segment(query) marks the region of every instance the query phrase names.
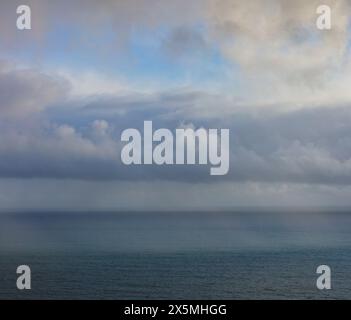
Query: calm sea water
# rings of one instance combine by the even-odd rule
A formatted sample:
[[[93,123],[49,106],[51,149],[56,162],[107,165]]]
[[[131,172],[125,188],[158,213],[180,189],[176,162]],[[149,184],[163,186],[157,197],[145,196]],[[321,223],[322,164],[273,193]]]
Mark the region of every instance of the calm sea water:
[[[204,212],[188,213],[174,212],[154,213],[150,212],[140,213],[127,212],[123,213],[41,213],[29,212],[0,214],[0,299],[203,299],[351,299],[351,212],[290,211],[276,212]],[[32,272],[32,291],[19,292],[16,288],[16,267],[23,264],[30,265]],[[316,267],[327,263],[332,269],[332,291],[319,291],[316,287]]]

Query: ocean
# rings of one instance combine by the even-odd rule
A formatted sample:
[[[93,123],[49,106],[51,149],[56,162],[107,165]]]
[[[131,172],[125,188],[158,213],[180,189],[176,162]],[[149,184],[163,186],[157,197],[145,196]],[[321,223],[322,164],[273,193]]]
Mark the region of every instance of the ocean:
[[[6,212],[0,214],[0,299],[220,299],[351,299],[351,212],[327,210],[283,210],[262,211],[164,212]],[[16,287],[16,270],[18,265],[27,265],[31,267],[32,290],[19,291]],[[331,268],[332,290],[318,290],[316,286],[317,277],[316,270],[319,265],[327,265]]]

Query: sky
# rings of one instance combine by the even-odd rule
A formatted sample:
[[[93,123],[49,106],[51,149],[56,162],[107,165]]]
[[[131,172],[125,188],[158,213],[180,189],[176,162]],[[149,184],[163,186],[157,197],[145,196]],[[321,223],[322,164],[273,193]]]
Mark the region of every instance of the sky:
[[[351,3],[347,0],[250,0],[194,0],[190,1],[138,0],[69,0],[54,1],[34,0],[17,1],[1,0],[0,9],[0,209],[51,209],[55,210],[88,209],[164,209],[225,208],[249,206],[351,206],[351,94],[350,31]],[[155,128],[230,128],[230,170],[228,175],[213,177],[204,166],[126,166],[121,163],[121,132],[128,128],[142,128],[144,121],[152,120]],[[29,4],[32,14],[32,30],[16,29],[17,5]],[[328,4],[332,11],[332,30],[319,30],[316,26],[318,5]]]

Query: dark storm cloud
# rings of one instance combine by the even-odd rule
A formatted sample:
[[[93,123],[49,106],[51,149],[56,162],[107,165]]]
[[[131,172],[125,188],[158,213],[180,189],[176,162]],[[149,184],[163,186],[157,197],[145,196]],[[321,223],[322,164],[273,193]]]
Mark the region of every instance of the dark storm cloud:
[[[87,104],[76,108],[58,107],[43,113],[45,119],[37,120],[37,129],[27,128],[18,121],[16,125],[1,125],[0,156],[0,176],[8,178],[39,178],[142,181],[159,180],[194,182],[214,182],[219,181],[301,183],[343,185],[351,183],[351,112],[347,105],[330,108],[325,107],[284,113],[270,112],[250,114],[246,113],[219,116],[215,118],[200,117],[192,112],[187,113],[188,108],[200,101],[214,108],[222,103],[217,96],[215,100],[211,95],[181,90],[172,94],[168,92],[136,97],[96,97]],[[153,120],[154,129],[163,128],[173,129],[184,125],[200,128],[227,128],[231,129],[230,162],[230,171],[227,176],[215,177],[209,175],[209,166],[123,166],[120,161],[121,142],[120,137],[122,130],[133,127],[142,130],[144,120]],[[214,105],[212,99],[217,101]]]

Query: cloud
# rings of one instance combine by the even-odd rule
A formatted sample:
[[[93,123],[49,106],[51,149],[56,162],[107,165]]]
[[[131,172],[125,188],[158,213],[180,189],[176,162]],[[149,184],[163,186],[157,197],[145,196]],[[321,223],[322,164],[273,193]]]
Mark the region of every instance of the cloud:
[[[42,0],[29,0],[25,3],[32,8],[33,26],[30,33],[21,33],[15,28],[16,8],[23,3],[16,0],[14,1],[1,1],[0,6],[0,27],[7,32],[0,35],[4,49],[15,49],[21,47],[21,40],[27,45],[34,41],[43,48],[48,44],[49,38],[58,26],[69,26],[71,33],[77,32],[77,36],[74,42],[69,44],[69,50],[78,47],[98,51],[105,51],[101,44],[101,39],[105,39],[107,27],[112,33],[104,43],[110,49],[114,48],[121,50],[128,44],[131,35],[136,29],[143,30],[153,30],[162,25],[167,25],[172,28],[191,24],[203,15],[205,9],[201,0],[190,1],[180,0],[173,2],[167,2],[160,0],[150,0],[146,1],[134,0],[106,0],[99,2],[92,0],[64,0],[57,2]],[[113,54],[119,54],[116,50]]]
[[[244,67],[254,72],[262,70],[269,72],[283,74],[288,72],[287,77],[293,77],[293,75],[307,75],[317,69],[319,75],[322,67],[329,67],[341,60],[347,47],[349,15],[348,16],[349,2],[344,0],[339,1],[329,0],[322,3],[330,6],[332,10],[332,29],[326,33],[316,28],[317,16],[316,11],[321,2],[317,0],[308,1],[298,0],[293,2],[286,0],[255,0],[245,3],[234,0],[213,0],[210,11],[214,26],[219,36],[233,41],[226,41],[223,48],[228,55]]]
[[[232,0],[212,0],[209,6],[209,22],[212,27],[212,34],[218,43],[224,55],[243,71],[245,84],[251,89],[252,99],[247,101],[258,106],[273,106],[277,109],[288,110],[311,107],[315,107],[323,101],[333,102],[343,100],[350,101],[349,91],[343,86],[349,75],[349,54],[348,50],[349,36],[349,21],[350,3],[346,0],[337,1],[329,0],[322,3],[317,0],[308,1],[300,0],[296,1],[280,0],[255,0],[247,2]],[[322,31],[316,28],[317,15],[316,10],[320,4],[330,5],[332,12],[332,29],[328,31]],[[339,88],[341,84],[343,91]]]
[[[50,38],[58,38],[57,50],[68,59],[70,55],[87,57],[98,68],[105,63],[112,64],[115,59],[136,66],[134,42],[146,35],[151,42],[159,60],[166,56],[173,63],[188,62],[179,66],[190,80],[195,67],[200,60],[204,63],[197,68],[203,69],[210,64],[216,69],[216,62],[210,59],[223,59],[226,63],[220,78],[195,80],[195,84],[187,79],[183,81],[199,87],[205,80],[210,81],[212,88],[217,87],[221,90],[220,94],[240,98],[240,104],[247,109],[273,108],[280,111],[314,107],[327,104],[351,102],[350,91],[346,85],[350,80],[351,69],[349,55],[349,21],[350,3],[346,0],[327,0],[322,2],[332,7],[332,31],[321,31],[316,28],[316,9],[321,4],[319,0],[304,1],[272,0],[243,2],[238,0],[177,1],[171,3],[158,0],[146,1],[118,1],[106,0],[101,3],[91,0],[85,1],[81,0],[53,2],[31,0],[28,4],[33,6],[34,27],[32,32],[25,35],[16,31],[7,13],[14,12],[16,3],[6,1],[2,3],[0,25],[9,41],[3,41],[2,51],[6,52],[13,47],[11,53],[30,50],[33,56],[32,61],[42,56],[50,60]],[[79,96],[95,94],[113,94],[117,92],[126,92],[131,89],[125,81],[116,75],[117,80],[107,76],[101,77],[94,71],[79,70],[80,75],[66,73],[73,86],[73,92]],[[138,87],[139,91],[150,91],[150,85],[145,82],[157,81],[157,76],[150,76]],[[58,26],[64,26],[72,32],[65,42],[60,35],[65,29]]]
[[[306,203],[321,202],[340,199],[347,203],[348,186],[351,182],[350,82],[351,68],[349,46],[349,0],[322,1],[332,7],[333,30],[325,32],[316,29],[316,9],[321,1],[255,0],[245,2],[237,0],[177,1],[105,1],[81,0],[53,2],[32,0],[33,33],[19,33],[14,26],[16,2],[4,1],[0,4],[0,28],[7,31],[0,34],[1,56],[14,56],[15,63],[0,61],[0,178],[7,182],[14,180],[24,182],[27,187],[35,180],[34,189],[45,190],[45,185],[51,185],[50,192],[56,192],[53,183],[59,181],[58,191],[65,195],[65,181],[72,186],[71,193],[82,187],[81,197],[90,200],[101,185],[112,186],[108,198],[98,193],[97,200],[112,204],[115,192],[126,195],[123,185],[131,189],[138,183],[138,192],[130,191],[130,200],[133,194],[152,204],[165,186],[164,197],[172,201],[172,192],[182,198],[187,196],[180,189],[191,190],[187,200],[195,206],[204,201],[195,188],[213,192],[212,200],[221,199],[226,203],[254,198],[258,204],[265,202],[300,200],[309,192]],[[135,127],[141,129],[144,120],[153,120],[155,128],[175,129],[180,126],[231,129],[231,169],[227,177],[209,177],[209,168],[197,166],[159,167],[155,166],[125,167],[120,162],[120,134],[123,129]],[[114,64],[101,66],[107,55],[118,61],[124,53],[121,65],[136,62],[132,40],[152,42],[152,52],[141,52],[153,56],[156,64],[166,57],[171,65],[186,71],[176,87],[172,81],[174,74],[163,65],[155,71],[153,64],[136,73],[140,80],[137,85],[120,75]],[[191,76],[198,61],[219,69],[220,78],[194,80]],[[79,53],[71,60],[80,64],[74,68],[68,64],[72,53]],[[164,72],[168,79],[163,83],[157,72]],[[52,53],[53,39],[59,50],[58,55]],[[4,189],[4,198],[11,198]],[[17,185],[13,190],[25,190]],[[73,204],[79,199],[72,196]],[[158,183],[154,190],[149,186]],[[236,198],[231,198],[232,190]]]
[[[95,122],[89,130],[90,136],[85,136],[79,132],[75,128],[65,124],[58,125],[52,124],[41,128],[34,133],[31,130],[27,131],[22,128],[8,130],[3,133],[3,138],[0,143],[0,154],[4,157],[0,162],[0,175],[3,177],[13,177],[32,178],[39,177],[43,178],[47,177],[63,179],[67,178],[98,179],[109,179],[110,174],[114,175],[113,172],[119,158],[118,151],[118,142],[114,142],[106,133],[102,125],[104,121],[100,120]]]
[[[299,111],[287,113],[268,113],[256,114],[240,113],[224,118],[199,118],[193,115],[185,118],[183,113],[173,112],[177,106],[183,110],[189,96],[163,95],[161,101],[166,108],[149,108],[150,103],[147,99],[145,107],[140,100],[136,110],[128,106],[122,114],[110,112],[101,113],[98,109],[104,109],[104,100],[97,99],[95,109],[81,107],[76,114],[70,114],[70,125],[54,117],[49,120],[36,120],[37,129],[16,126],[4,127],[0,132],[2,136],[0,143],[0,176],[10,178],[46,178],[91,180],[142,181],[146,182],[152,180],[177,181],[192,183],[211,183],[221,181],[267,183],[291,183],[337,185],[346,185],[351,183],[351,153],[346,146],[351,145],[349,125],[351,113],[347,107],[318,108],[307,111]],[[229,175],[215,178],[209,175],[209,166],[176,166],[172,167],[148,166],[131,167],[122,165],[120,161],[121,142],[120,137],[122,130],[129,128],[139,128],[142,132],[143,120],[152,119],[155,128],[167,128],[174,130],[179,127],[190,126],[194,128],[229,128],[231,132],[231,158]]]
[[[211,45],[205,37],[203,31],[199,30],[195,30],[194,28],[181,26],[173,29],[171,31],[163,40],[161,46],[161,50],[174,61],[184,62],[193,64],[199,61],[207,60],[212,53],[213,50]]]
[[[222,181],[268,183],[300,183],[342,185],[351,184],[351,154],[347,146],[351,145],[349,125],[351,114],[347,106],[328,105],[308,110],[280,113],[273,111],[261,113],[251,113],[241,108],[233,109],[232,101],[218,95],[182,88],[172,91],[157,91],[147,94],[122,93],[118,90],[112,94],[100,94],[79,98],[69,90],[73,87],[68,79],[53,73],[48,74],[34,69],[25,69],[3,62],[0,69],[0,82],[5,83],[0,91],[2,98],[0,129],[0,178],[37,178],[138,181],[158,180],[208,183]],[[120,137],[122,130],[135,127],[142,130],[144,120],[153,120],[155,128],[168,128],[172,130],[184,125],[190,125],[196,128],[229,128],[231,132],[231,169],[229,175],[213,179],[208,173],[210,167],[196,166],[177,166],[164,168],[156,166],[126,167],[120,163],[121,142]]]
[[[32,113],[41,111],[51,104],[60,100],[64,101],[65,98],[68,91],[69,85],[64,79],[37,71],[33,69],[18,69],[8,62],[0,61],[0,114],[3,116],[17,116],[24,117]]]

